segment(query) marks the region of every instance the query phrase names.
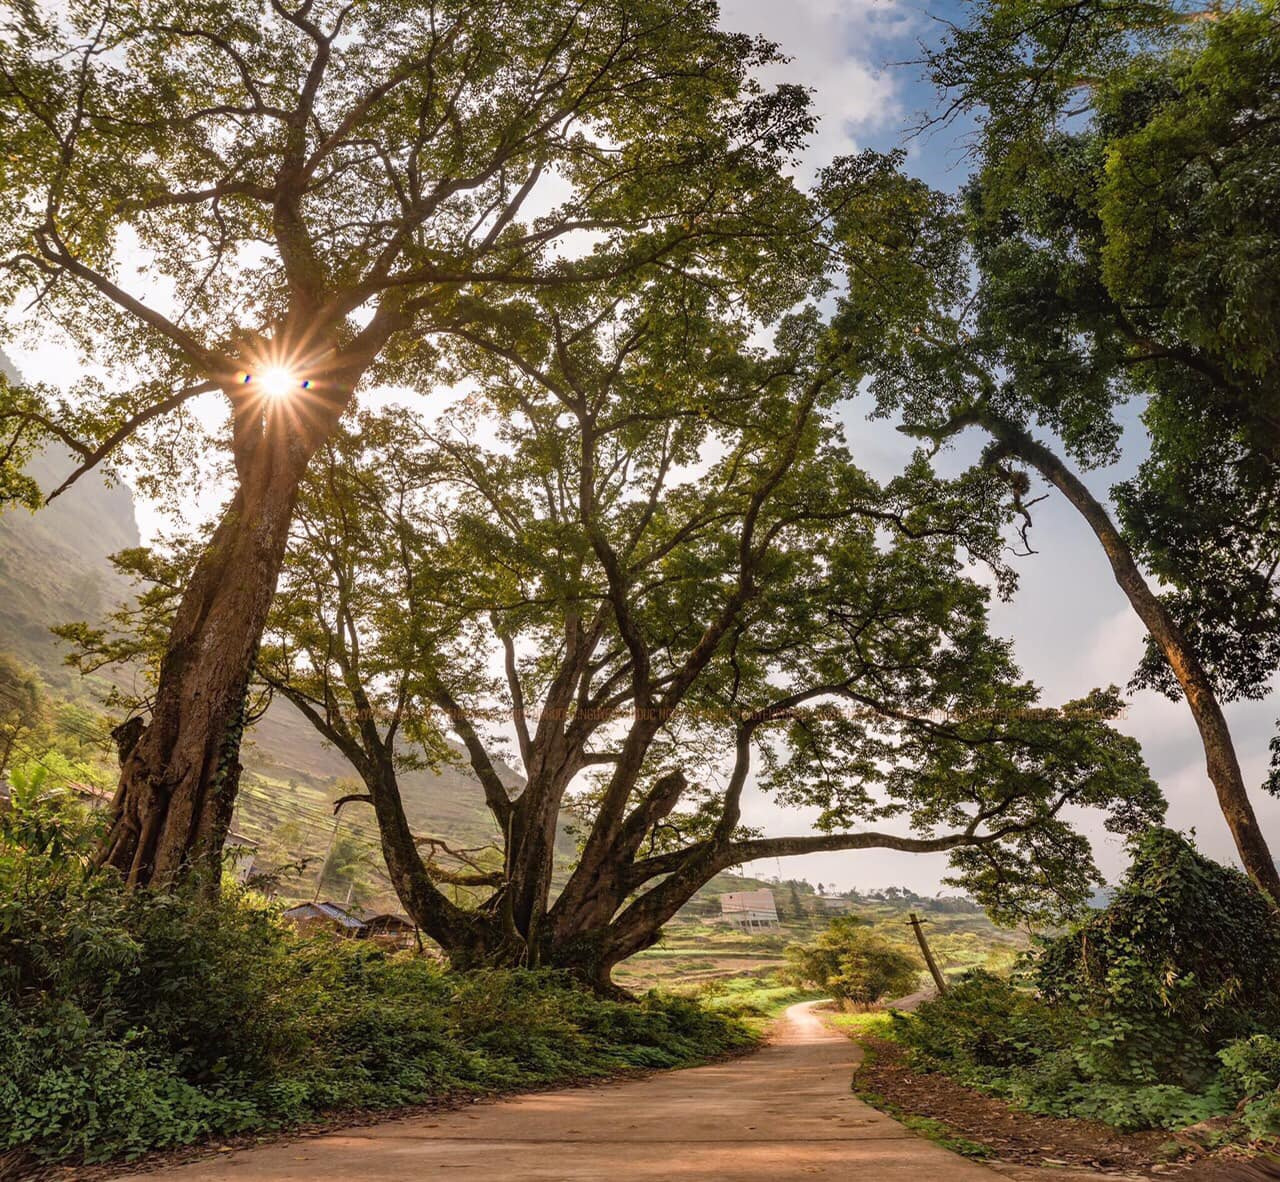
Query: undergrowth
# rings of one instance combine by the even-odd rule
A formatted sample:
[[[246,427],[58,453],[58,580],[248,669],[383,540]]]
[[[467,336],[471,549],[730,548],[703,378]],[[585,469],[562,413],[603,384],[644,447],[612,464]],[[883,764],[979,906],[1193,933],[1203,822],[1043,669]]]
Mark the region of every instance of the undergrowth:
[[[915,1015],[898,1017],[896,1034],[916,1069],[939,1071],[1033,1113],[1098,1120],[1122,1130],[1182,1127],[1239,1110],[1243,1132],[1254,1137],[1280,1133],[1280,924],[1268,903],[1241,873],[1203,858],[1178,834],[1155,829],[1136,846],[1133,865],[1110,906],[1038,949],[1016,981],[977,971],[959,980],[944,996],[922,1003]]]
[[[274,1129],[331,1111],[406,1105],[452,1094],[488,1092],[701,1061],[752,1041],[743,1025],[684,1000],[651,994],[634,1004],[602,999],[549,972],[495,970],[456,975],[424,957],[326,937],[302,939],[280,924],[269,902],[231,887],[212,901],[193,893],[126,892],[115,875],[91,869],[87,835],[54,801],[22,798],[0,821],[0,1153],[22,1149],[32,1161],[99,1161],[219,1136]]]

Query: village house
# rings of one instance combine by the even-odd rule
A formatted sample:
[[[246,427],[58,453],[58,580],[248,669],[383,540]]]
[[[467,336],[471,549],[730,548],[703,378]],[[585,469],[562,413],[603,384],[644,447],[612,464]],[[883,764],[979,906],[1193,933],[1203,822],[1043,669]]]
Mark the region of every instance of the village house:
[[[778,927],[779,919],[772,891],[766,888],[756,890],[726,893],[720,896],[721,920],[741,930],[750,931]]]

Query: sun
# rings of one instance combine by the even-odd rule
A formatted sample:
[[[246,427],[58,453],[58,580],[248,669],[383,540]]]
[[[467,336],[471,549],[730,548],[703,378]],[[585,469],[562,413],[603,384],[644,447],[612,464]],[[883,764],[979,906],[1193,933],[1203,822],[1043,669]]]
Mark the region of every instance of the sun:
[[[259,379],[261,389],[266,396],[275,399],[281,399],[292,393],[300,384],[296,376],[287,369],[279,366],[274,366],[266,369],[262,372]]]

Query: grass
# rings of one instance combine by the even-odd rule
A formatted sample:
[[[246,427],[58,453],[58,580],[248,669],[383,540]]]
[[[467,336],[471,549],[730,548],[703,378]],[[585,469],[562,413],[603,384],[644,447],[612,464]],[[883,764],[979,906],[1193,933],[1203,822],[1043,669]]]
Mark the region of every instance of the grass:
[[[889,1011],[880,1010],[855,1013],[833,1013],[826,1018],[829,1025],[844,1032],[852,1039],[869,1036],[879,1038],[890,1039],[894,1038],[894,1017]]]
[[[988,1147],[964,1137],[944,1122],[934,1118],[906,1115],[891,1111],[890,1113],[906,1127],[948,1150],[973,1159],[982,1160],[994,1156],[993,1151]]]
[[[704,1009],[721,1017],[736,1019],[745,1023],[756,1032],[762,1031],[767,1024],[778,1017],[791,1005],[824,996],[819,992],[780,984],[750,976],[712,982],[695,995]]]

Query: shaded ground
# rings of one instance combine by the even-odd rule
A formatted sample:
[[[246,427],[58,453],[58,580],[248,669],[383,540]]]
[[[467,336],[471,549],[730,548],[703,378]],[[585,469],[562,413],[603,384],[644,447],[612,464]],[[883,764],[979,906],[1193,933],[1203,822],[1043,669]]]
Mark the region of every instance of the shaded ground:
[[[859,1094],[875,1096],[894,1111],[941,1121],[959,1136],[989,1147],[1003,1162],[1024,1166],[1055,1168],[1055,1176],[1065,1179],[1067,1169],[1088,1170],[1094,1177],[1107,1174],[1190,1177],[1183,1165],[1169,1166],[1166,1148],[1173,1139],[1170,1133],[1161,1131],[1124,1134],[1099,1123],[1071,1119],[1044,1117],[1012,1110],[1000,1100],[975,1092],[938,1073],[914,1073],[904,1063],[902,1049],[895,1043],[864,1036],[860,1040],[869,1052],[855,1076],[854,1085]]]
[[[797,1182],[858,1177],[877,1182],[995,1182],[1000,1176],[923,1138],[857,1099],[848,1086],[857,1050],[843,1035],[825,1029],[809,1002],[790,1008],[773,1042],[759,1053],[728,1062],[590,1089],[560,1090],[470,1106],[462,1111],[424,1115],[207,1157],[197,1163],[129,1176],[149,1182],[333,1182],[354,1178],[383,1182],[436,1177],[505,1182]]]

